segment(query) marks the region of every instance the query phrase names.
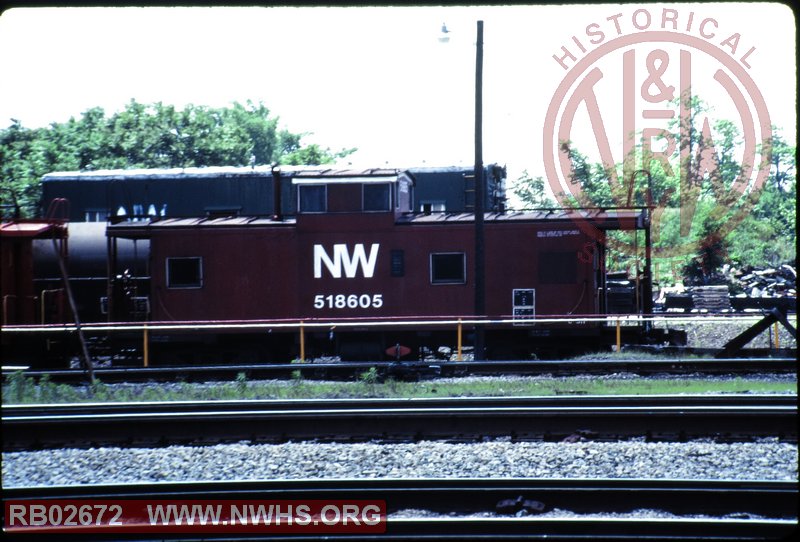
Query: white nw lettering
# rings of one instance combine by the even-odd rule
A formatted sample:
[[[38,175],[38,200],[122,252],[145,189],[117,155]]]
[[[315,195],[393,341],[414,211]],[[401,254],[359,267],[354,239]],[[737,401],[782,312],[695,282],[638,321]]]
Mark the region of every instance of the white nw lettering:
[[[331,258],[322,245],[314,245],[314,278],[321,278],[323,263],[334,278],[341,278],[343,266],[346,278],[354,278],[360,266],[364,278],[372,278],[377,260],[379,244],[373,243],[368,258],[363,244],[355,244],[351,257],[346,244],[333,244],[333,257]]]

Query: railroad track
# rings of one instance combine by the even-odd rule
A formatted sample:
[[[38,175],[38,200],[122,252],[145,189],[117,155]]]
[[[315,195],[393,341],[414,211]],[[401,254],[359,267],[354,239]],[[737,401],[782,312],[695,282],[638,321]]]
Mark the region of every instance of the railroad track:
[[[305,379],[351,380],[374,367],[381,377],[410,378],[423,378],[432,376],[451,377],[473,375],[547,375],[562,376],[626,373],[647,375],[796,374],[797,363],[795,358],[756,358],[752,359],[703,359],[627,360],[623,361],[603,360],[443,362],[404,362],[399,364],[385,361],[348,363],[260,364],[242,365],[138,368],[130,367],[95,369],[95,378],[107,383],[126,382],[223,381],[235,379],[240,373],[250,379],[287,379],[298,373]],[[46,375],[53,382],[78,384],[86,381],[86,376],[81,370],[24,371],[24,376],[38,380]],[[15,370],[3,368],[3,377],[9,376]]]
[[[17,488],[4,488],[4,499],[97,499],[109,501],[123,499],[220,502],[225,500],[296,501],[316,499],[326,501],[384,501],[387,514],[386,532],[362,539],[388,540],[449,539],[528,539],[554,537],[624,540],[645,538],[649,540],[746,539],[784,539],[797,528],[798,482],[641,479],[385,479],[346,480],[296,480],[201,482]],[[227,529],[218,527],[204,529],[202,539],[253,540],[254,534],[236,534]],[[663,511],[678,517],[647,517],[643,514],[626,517],[597,517],[590,514],[622,514],[643,509]],[[297,532],[290,535],[270,535],[271,540],[319,540],[320,536]],[[92,540],[119,539],[120,535],[105,531],[92,536]],[[325,539],[350,539],[353,535],[325,534]],[[86,535],[65,535],[59,540],[84,539]],[[162,526],[154,530],[153,535],[166,532]]]
[[[2,410],[3,450],[12,450],[63,447],[84,448],[103,445],[150,446],[248,441],[255,442],[282,442],[290,440],[363,441],[367,440],[400,441],[438,439],[469,441],[506,437],[515,440],[556,440],[584,438],[610,440],[644,437],[650,440],[682,441],[709,436],[721,440],[747,440],[760,437],[776,437],[789,441],[797,441],[797,395],[751,395],[593,396],[412,399],[284,400],[44,405],[3,405]]]

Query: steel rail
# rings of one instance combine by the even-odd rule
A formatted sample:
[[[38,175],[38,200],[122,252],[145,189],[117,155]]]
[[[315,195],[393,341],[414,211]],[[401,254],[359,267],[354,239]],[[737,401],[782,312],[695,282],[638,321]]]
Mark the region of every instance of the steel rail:
[[[304,439],[335,441],[448,439],[470,441],[486,438],[508,437],[515,440],[558,440],[578,436],[605,440],[644,437],[653,440],[685,440],[707,436],[730,441],[772,436],[789,441],[797,441],[797,399],[795,395],[729,396],[663,397],[609,397],[459,398],[426,400],[248,401],[129,405],[2,406],[3,450],[69,446],[194,444],[243,441],[274,442]]]
[[[196,381],[232,380],[242,373],[249,379],[286,379],[299,372],[304,378],[317,379],[350,380],[374,367],[382,378],[425,377],[434,376],[447,377],[473,375],[559,375],[628,373],[643,375],[797,374],[797,363],[795,358],[756,358],[758,359],[694,360],[673,359],[655,360],[587,360],[455,362],[445,361],[407,362],[398,363],[385,361],[284,364],[264,364],[170,367],[125,367],[104,369],[96,368],[94,372],[96,378],[106,383],[131,382]],[[77,383],[85,381],[85,374],[79,370],[26,371],[22,372],[26,378],[40,379],[46,376],[51,382],[66,383]],[[3,375],[7,377],[17,371],[4,368]]]
[[[347,479],[196,482],[179,482],[144,484],[21,487],[4,489],[6,499],[101,499],[248,500],[384,500],[387,508],[387,532],[368,539],[383,540],[442,539],[530,539],[548,537],[575,537],[608,540],[646,539],[655,540],[783,538],[797,528],[798,483],[793,481],[674,480],[664,479],[542,479],[515,478],[496,479]],[[653,509],[677,515],[671,518],[615,517],[595,517],[587,514],[621,514],[642,509]],[[252,535],[235,535],[223,531],[204,534],[204,539],[252,540]],[[536,515],[556,510],[583,515],[574,518],[552,514],[542,517]],[[319,540],[321,535],[309,536],[296,535],[276,538],[298,540]],[[421,510],[442,516],[422,517],[411,510]],[[326,534],[325,539],[348,539],[345,535]],[[535,510],[527,503],[536,503]]]
[[[3,417],[117,414],[142,414],[196,412],[304,410],[310,409],[329,410],[345,409],[464,408],[479,409],[483,408],[570,407],[593,407],[597,408],[620,407],[738,407],[749,406],[798,407],[798,398],[796,394],[744,394],[623,395],[587,395],[472,397],[359,398],[311,399],[255,399],[200,401],[87,402],[46,404],[6,404],[1,407]]]

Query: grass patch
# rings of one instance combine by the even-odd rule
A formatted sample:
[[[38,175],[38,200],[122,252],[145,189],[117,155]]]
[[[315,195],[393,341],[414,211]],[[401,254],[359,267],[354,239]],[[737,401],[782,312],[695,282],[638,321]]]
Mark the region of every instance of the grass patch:
[[[21,373],[13,373],[3,385],[3,404],[43,403],[208,400],[338,398],[392,398],[508,396],[693,394],[706,393],[797,393],[797,381],[791,378],[770,380],[751,378],[708,379],[700,378],[640,378],[629,375],[602,377],[516,377],[510,378],[476,377],[456,379],[443,379],[418,382],[380,381],[376,371],[366,371],[354,382],[317,381],[295,378],[288,380],[248,381],[242,373],[233,382],[149,384],[107,384],[99,382],[89,386],[76,386],[52,383],[45,375],[37,382]]]

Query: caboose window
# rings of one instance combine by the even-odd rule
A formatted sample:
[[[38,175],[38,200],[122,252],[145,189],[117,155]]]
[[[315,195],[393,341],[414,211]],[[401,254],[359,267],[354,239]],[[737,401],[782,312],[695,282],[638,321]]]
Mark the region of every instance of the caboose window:
[[[300,185],[298,188],[299,207],[300,212],[315,213],[327,212],[327,194],[325,185]]]
[[[466,258],[464,253],[433,253],[430,257],[430,272],[432,284],[464,284],[466,281]]]
[[[166,262],[167,272],[167,288],[201,288],[203,280],[202,265],[202,258],[198,257],[176,257],[174,258],[167,258]]]
[[[390,193],[390,184],[386,183],[378,184],[363,184],[363,211],[387,211],[391,210]]]

